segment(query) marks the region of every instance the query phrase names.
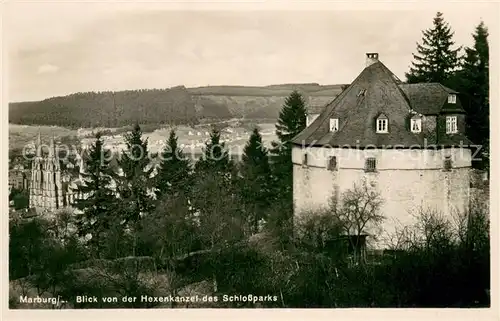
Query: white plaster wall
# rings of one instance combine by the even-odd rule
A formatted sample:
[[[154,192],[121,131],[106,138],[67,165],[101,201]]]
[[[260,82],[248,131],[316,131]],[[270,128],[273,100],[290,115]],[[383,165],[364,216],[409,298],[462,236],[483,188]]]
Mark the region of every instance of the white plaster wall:
[[[354,182],[359,182],[364,178],[374,183],[384,200],[382,212],[386,217],[383,227],[386,234],[393,234],[397,227],[412,224],[414,220],[414,214],[421,208],[432,208],[450,217],[454,211],[464,211],[469,201],[469,174],[471,163],[471,155],[469,150],[456,148],[439,150],[380,150],[338,149],[308,148],[308,166],[302,166],[304,150],[299,147],[294,147],[292,152],[294,183],[294,202],[296,215],[303,211],[328,206],[328,201],[337,187],[339,196],[346,190],[352,188]],[[364,173],[365,157],[375,157],[377,161],[377,173]],[[326,169],[327,160],[328,156],[337,156],[338,171],[330,171]],[[445,156],[451,156],[453,161],[453,169],[449,171],[443,171],[443,163]]]

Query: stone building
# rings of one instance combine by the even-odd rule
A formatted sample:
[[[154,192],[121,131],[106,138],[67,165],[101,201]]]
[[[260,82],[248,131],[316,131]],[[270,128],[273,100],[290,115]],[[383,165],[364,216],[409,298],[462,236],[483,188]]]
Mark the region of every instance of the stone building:
[[[467,209],[470,191],[471,143],[465,136],[465,113],[456,91],[437,83],[404,84],[379,60],[377,53],[367,53],[366,66],[352,83],[317,115],[313,116],[305,129],[293,139],[292,157],[293,165],[293,190],[295,216],[307,211],[326,207],[331,198],[339,200],[344,192],[363,180],[379,192],[383,200],[382,213],[386,218],[383,228],[385,233],[392,234],[398,224],[407,225],[413,223],[415,213],[422,209],[432,209],[447,215]],[[379,232],[366,231],[370,236]]]
[[[32,162],[31,171],[31,178],[29,181],[29,207],[33,208],[37,211],[51,211],[70,207],[75,198],[78,196],[78,185],[81,184],[81,177],[76,176],[74,170],[70,170],[73,164],[69,164],[63,169],[64,162],[60,160],[55,146],[54,139],[51,139],[46,158],[43,154],[43,149],[44,145],[42,145],[40,135],[39,135],[35,146],[36,154]],[[81,172],[83,169],[82,164],[77,168]]]
[[[9,184],[9,188],[13,188],[19,190],[28,190],[29,186],[28,187],[29,181],[29,170],[27,170],[21,167],[17,168],[16,168],[9,170],[9,174],[8,178]]]

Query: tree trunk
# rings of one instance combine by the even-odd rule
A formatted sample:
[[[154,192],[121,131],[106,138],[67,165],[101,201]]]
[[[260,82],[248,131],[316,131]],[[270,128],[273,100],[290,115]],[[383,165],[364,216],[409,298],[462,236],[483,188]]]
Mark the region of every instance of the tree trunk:
[[[159,259],[161,263],[162,259],[162,258],[164,250],[165,245],[163,243],[160,250]]]
[[[133,241],[132,256],[135,257],[136,253],[136,234],[134,231]]]
[[[213,292],[216,293],[217,293],[218,289],[216,276],[214,272],[213,275]]]

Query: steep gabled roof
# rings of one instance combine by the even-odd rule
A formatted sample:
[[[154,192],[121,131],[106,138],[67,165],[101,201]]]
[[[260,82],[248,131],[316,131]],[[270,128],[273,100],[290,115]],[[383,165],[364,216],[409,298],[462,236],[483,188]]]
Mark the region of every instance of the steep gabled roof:
[[[407,100],[411,108],[417,112],[424,115],[438,115],[441,111],[460,112],[464,112],[460,102],[458,99],[456,104],[447,104],[447,100],[448,94],[459,94],[455,91],[438,83],[428,83],[406,84],[402,83],[397,77],[393,75],[393,78],[404,93]],[[308,114],[319,114],[327,107],[324,105],[308,105],[307,110]]]
[[[364,69],[348,88],[327,105],[324,111],[314,122],[295,137],[292,142],[300,145],[305,144],[309,145],[338,147],[347,146],[356,147],[383,146],[402,146],[410,146],[423,143],[424,135],[412,133],[405,128],[406,119],[411,109],[409,102],[399,85],[397,78],[383,63],[377,61]],[[375,117],[382,113],[389,117],[389,133],[380,134],[375,132]],[[335,132],[329,132],[329,118],[339,118],[339,130]]]
[[[447,104],[447,98],[449,94],[459,94],[455,91],[438,83],[419,83],[417,84],[401,84],[399,85],[401,89],[405,94],[412,108],[417,112],[424,115],[436,115],[440,113],[444,107],[453,107],[454,111],[463,112],[463,109],[458,99],[456,104]]]

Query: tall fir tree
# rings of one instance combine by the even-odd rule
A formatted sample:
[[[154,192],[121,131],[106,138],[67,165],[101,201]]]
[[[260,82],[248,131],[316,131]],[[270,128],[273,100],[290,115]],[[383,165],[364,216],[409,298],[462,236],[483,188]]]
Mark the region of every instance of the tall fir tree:
[[[449,25],[444,19],[442,13],[439,11],[433,21],[433,27],[429,29],[422,31],[423,34],[422,43],[417,43],[417,54],[413,54],[414,60],[409,72],[405,74],[408,83],[433,82],[441,83],[448,86],[450,77],[459,64],[459,55],[460,47],[453,49],[454,43],[452,39],[454,34]]]
[[[195,167],[194,176],[196,181],[193,187],[192,200],[193,207],[198,216],[200,229],[200,238],[204,247],[211,248],[241,237],[241,216],[240,205],[237,201],[237,196],[235,190],[237,179],[236,167],[230,158],[229,153],[225,145],[220,139],[220,132],[214,128],[211,133],[210,139],[206,144],[202,157],[196,162]]]
[[[184,154],[178,145],[178,138],[174,130],[171,130],[167,143],[161,154],[161,161],[159,166],[158,173],[155,177],[156,183],[156,189],[157,199],[164,195],[175,196],[178,192],[185,195],[189,195],[188,190],[192,185],[191,176],[192,169],[190,160],[186,158]]]
[[[292,209],[293,177],[293,166],[291,157],[292,151],[291,139],[301,132],[306,126],[306,112],[305,101],[301,94],[297,91],[293,91],[286,99],[284,104],[280,112],[278,121],[276,125],[276,134],[279,138],[279,142],[272,142],[271,159],[274,182],[274,193],[276,201],[288,204],[288,209]]]
[[[90,243],[99,258],[103,246],[101,236],[109,229],[110,221],[116,219],[114,212],[116,208],[116,198],[111,186],[112,181],[114,174],[110,166],[110,151],[104,148],[101,134],[97,132],[95,143],[89,148],[88,156],[84,159],[85,171],[81,170],[81,176],[82,180],[78,188],[74,206],[83,212],[77,216],[78,233],[83,236],[88,234],[92,235]]]
[[[462,102],[467,113],[466,122],[466,134],[474,143],[482,145],[483,156],[485,161],[481,165],[487,165],[488,160],[489,140],[489,56],[488,29],[482,21],[476,28],[473,35],[474,43],[472,47],[465,48],[465,54],[461,68],[456,74],[455,80],[456,88],[461,94]]]
[[[213,128],[210,135],[210,139],[205,145],[202,157],[196,162],[195,167],[195,172],[199,174],[208,171],[215,172],[226,176],[229,178],[231,173],[234,171],[234,165],[231,159],[230,160],[229,152],[226,147],[224,142],[221,142],[221,137],[220,132],[217,128]]]
[[[123,171],[124,177],[128,179],[131,179],[138,174],[142,175],[149,164],[148,151],[148,143],[147,139],[142,138],[143,134],[140,126],[137,122],[133,128],[131,132],[127,133],[124,138],[126,145],[126,149],[121,158],[119,162],[120,167]]]
[[[141,216],[145,214],[150,210],[152,205],[150,196],[148,194],[148,189],[152,187],[152,181],[150,178],[151,174],[154,169],[151,165],[147,139],[142,139],[142,132],[140,127],[137,123],[131,132],[124,136],[127,148],[122,154],[118,162],[119,166],[123,172],[120,177],[118,189],[121,200],[120,205],[124,221],[133,225],[138,222]]]
[[[290,146],[290,140],[303,130],[306,126],[306,106],[304,98],[298,91],[294,90],[285,100],[284,104],[279,114],[278,121],[276,125],[276,134],[283,145]]]
[[[272,193],[270,184],[271,180],[271,171],[267,149],[263,146],[262,137],[257,127],[252,133],[245,147],[240,168],[239,191],[242,204],[244,208],[243,210],[247,215],[248,227],[251,234],[258,232],[258,224],[261,219],[266,219],[266,213],[269,208],[272,201]]]

